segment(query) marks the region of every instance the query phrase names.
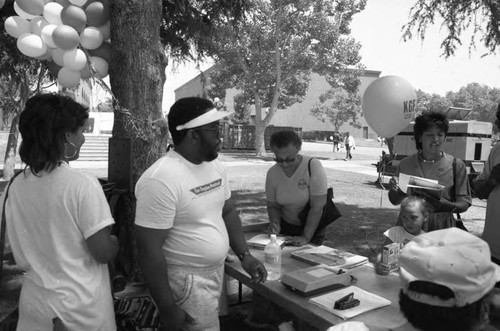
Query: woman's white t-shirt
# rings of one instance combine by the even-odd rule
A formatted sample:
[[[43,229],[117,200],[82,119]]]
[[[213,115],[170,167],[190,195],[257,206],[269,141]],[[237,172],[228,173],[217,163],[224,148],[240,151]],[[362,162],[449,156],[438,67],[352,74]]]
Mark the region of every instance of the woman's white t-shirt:
[[[8,236],[16,262],[26,273],[21,293],[19,330],[46,330],[45,322],[52,323],[52,318],[59,317],[68,330],[116,330],[108,267],[96,261],[87,247],[86,240],[104,228],[114,223],[110,210],[101,186],[97,179],[70,168],[67,164],[63,164],[49,173],[43,173],[38,176],[33,175],[29,169],[15,178],[10,188],[6,205],[6,219]],[[3,206],[4,194],[0,206]]]

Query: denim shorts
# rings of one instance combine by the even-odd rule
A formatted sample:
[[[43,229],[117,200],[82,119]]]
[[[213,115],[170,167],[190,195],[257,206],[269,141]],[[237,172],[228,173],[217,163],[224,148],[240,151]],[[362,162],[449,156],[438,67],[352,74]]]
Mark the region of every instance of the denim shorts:
[[[183,327],[183,330],[196,331],[206,330],[209,331],[219,331],[219,320],[218,316],[219,304],[223,283],[224,264],[209,268],[191,268],[179,266],[168,266],[168,276],[169,282],[176,304],[184,310],[193,318],[193,322]]]

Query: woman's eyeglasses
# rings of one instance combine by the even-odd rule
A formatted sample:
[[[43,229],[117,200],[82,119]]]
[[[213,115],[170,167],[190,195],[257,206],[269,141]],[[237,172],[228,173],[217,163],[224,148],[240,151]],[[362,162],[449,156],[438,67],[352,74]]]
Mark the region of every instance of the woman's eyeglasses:
[[[275,162],[279,164],[286,163],[291,163],[295,162],[296,158],[297,157],[289,157],[285,159],[283,159],[275,157],[274,160]]]

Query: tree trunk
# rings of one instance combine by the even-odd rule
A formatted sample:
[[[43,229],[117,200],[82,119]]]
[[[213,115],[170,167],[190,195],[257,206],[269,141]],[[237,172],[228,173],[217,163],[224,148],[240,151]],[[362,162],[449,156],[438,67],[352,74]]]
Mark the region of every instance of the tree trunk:
[[[160,40],[160,29],[162,10],[162,2],[157,0],[113,0],[111,4],[111,30],[112,58],[109,69],[111,88],[114,95],[114,123],[110,145],[108,172],[110,182],[114,178],[128,178],[125,190],[117,190],[120,197],[114,209],[118,212],[114,214],[120,245],[120,252],[113,265],[113,287],[122,274],[130,280],[140,279],[137,254],[133,232],[135,201],[133,190],[137,181],[143,172],[162,155],[165,149],[167,136],[167,125],[162,113],[162,96],[165,74],[166,60]]]
[[[158,159],[166,146],[167,128],[161,107],[163,87],[165,80],[165,73],[166,61],[159,33],[162,11],[161,1],[155,0],[114,0],[111,6],[111,21],[112,59],[109,69],[111,88],[115,97],[115,117],[112,135],[116,138],[130,138],[132,147],[132,165],[131,174],[133,187],[145,169]],[[109,160],[110,164],[117,160]]]

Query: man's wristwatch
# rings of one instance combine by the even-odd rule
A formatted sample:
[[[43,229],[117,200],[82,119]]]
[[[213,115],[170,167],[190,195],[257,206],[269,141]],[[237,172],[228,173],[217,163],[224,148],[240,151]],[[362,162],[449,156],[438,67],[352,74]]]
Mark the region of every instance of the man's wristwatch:
[[[241,262],[246,255],[251,255],[251,253],[247,250],[242,253],[238,254],[237,255],[238,258]]]

